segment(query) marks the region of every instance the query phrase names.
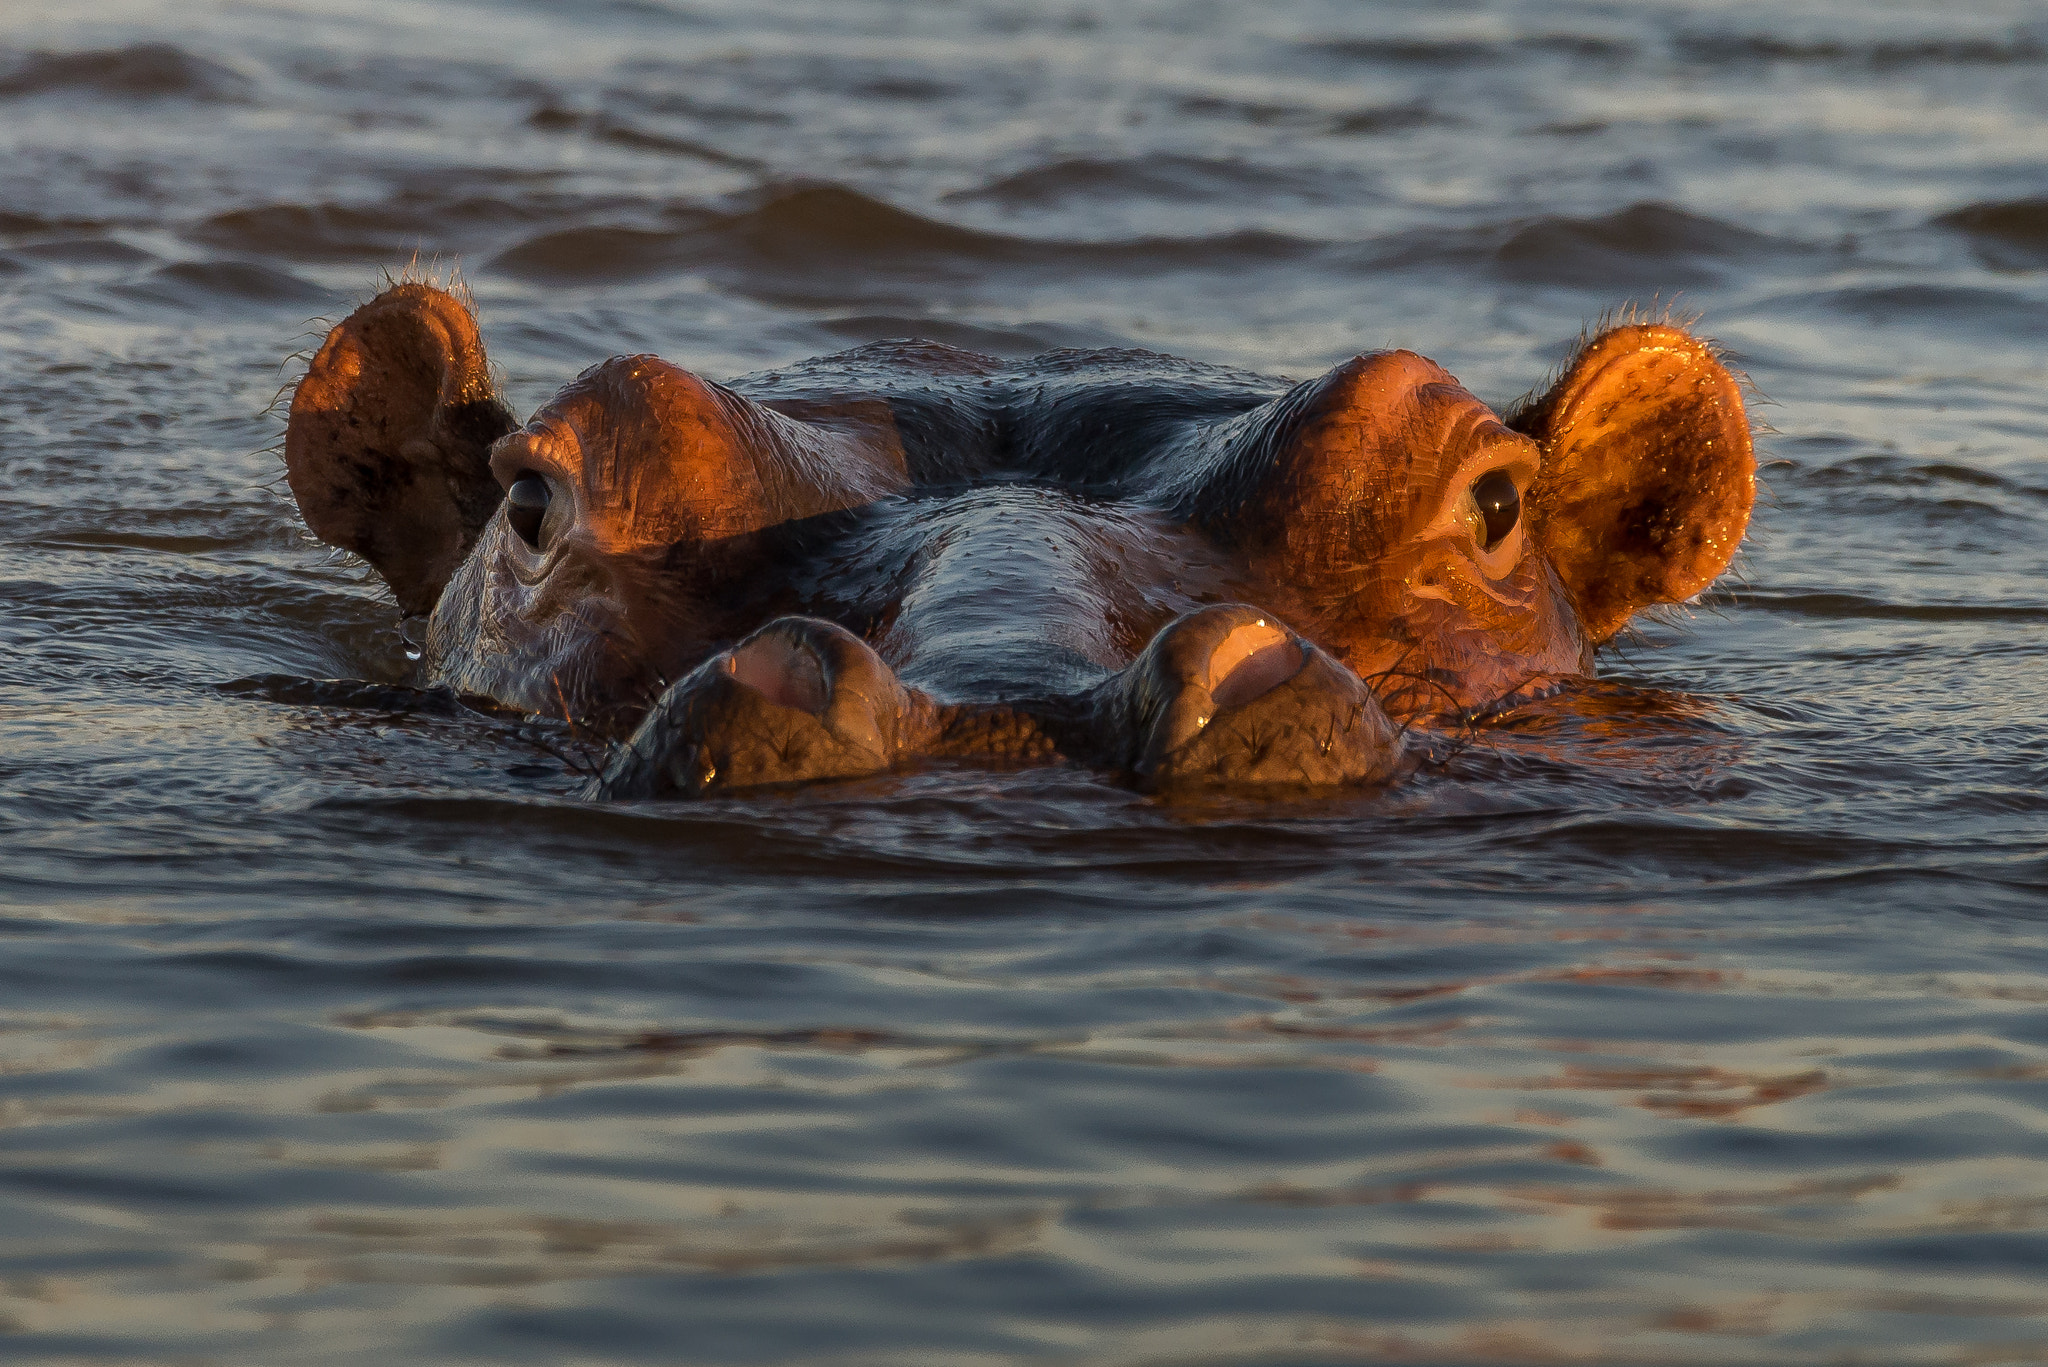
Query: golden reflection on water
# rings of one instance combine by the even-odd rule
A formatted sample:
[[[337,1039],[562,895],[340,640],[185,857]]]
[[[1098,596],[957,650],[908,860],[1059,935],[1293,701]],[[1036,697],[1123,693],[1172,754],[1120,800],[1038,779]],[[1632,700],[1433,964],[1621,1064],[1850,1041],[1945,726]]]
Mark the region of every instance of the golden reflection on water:
[[[173,1217],[182,1244],[170,1269],[14,1277],[0,1286],[4,1332],[60,1334],[125,1323],[274,1332],[263,1301],[354,1286],[444,1302],[438,1311],[549,1299],[557,1287],[612,1279],[785,1276],[804,1270],[1080,1257],[1143,1279],[1167,1275],[1163,1252],[1100,1222],[1170,1210],[1186,1250],[1392,1284],[1460,1285],[1474,1275],[1456,1263],[1630,1249],[1692,1230],[1770,1236],[1811,1247],[1935,1234],[2048,1230],[2048,1198],[2013,1200],[2015,1185],[2048,1190],[2048,1163],[1959,1159],[1905,1173],[1879,1161],[1813,1177],[1736,1182],[1725,1164],[1691,1174],[1644,1141],[1727,1124],[1811,1125],[1799,1108],[1831,1095],[1896,1085],[1906,1073],[1854,1061],[1813,1062],[1857,1047],[1817,1040],[1726,1047],[1532,1034],[1513,1025],[1513,993],[1562,984],[1661,994],[1842,992],[1851,985],[1814,975],[1716,964],[1713,938],[1640,907],[1629,914],[1364,925],[1258,913],[1239,922],[1311,942],[1409,947],[1539,944],[1593,955],[1580,961],[1375,990],[1312,973],[1226,972],[1202,978],[1103,968],[1100,982],[1169,982],[1271,1006],[1066,1034],[914,1031],[832,1026],[690,1029],[535,1011],[397,1009],[341,1013],[332,1028],[399,1043],[418,1063],[300,1081],[261,1093],[182,1081],[143,1087],[118,1100],[11,1098],[0,1121],[29,1144],[40,1127],[256,1106],[278,1115],[462,1114],[461,1127],[407,1141],[204,1143],[186,1148],[198,1170],[351,1171],[491,1184],[493,1199],[446,1212],[321,1203],[247,1218]],[[1412,1095],[1405,1116],[1426,1116],[1456,1139],[1327,1167],[1276,1158],[1269,1176],[1123,1162],[1084,1174],[1004,1173],[985,1162],[849,1150],[843,1172],[878,1189],[799,1192],[690,1179],[691,1149],[757,1121],[665,1112],[591,1132],[578,1119],[519,1117],[517,1102],[608,1089],[740,1088],[756,1095],[863,1097],[957,1087],[964,1070],[1025,1058],[1093,1070],[1326,1070],[1375,1077]],[[2044,1327],[2048,1307],[1999,1276],[1880,1290],[1853,1276],[1831,1289],[1749,1290],[1708,1298],[1658,1272],[1620,1303],[1611,1289],[1547,1297],[1542,1313],[1480,1315],[1452,1328],[1378,1331],[1310,1317],[1224,1315],[1210,1325],[1111,1333],[1085,1362],[1136,1363],[1162,1351],[1220,1362],[1293,1351],[1357,1361],[1551,1363],[1768,1362],[1770,1352],[1727,1349],[1887,1314],[2011,1324],[2014,1340],[1965,1359],[1908,1348],[1898,1362],[2040,1361],[2023,1337]],[[0,1071],[62,1073],[122,1049],[85,1019],[21,1015],[0,1027]],[[573,1187],[542,1176],[529,1208],[490,1175],[526,1157],[616,1159],[639,1151],[655,1168],[579,1179],[578,1207],[632,1207],[633,1215],[549,1213]],[[1940,984],[1954,998],[2032,1005],[2038,993],[1992,975],[1960,975]],[[353,1312],[336,1303],[289,1313],[294,1332],[348,1332]],[[1964,1070],[1991,1081],[2040,1077],[2048,1063]],[[82,1249],[113,1212],[76,1204]],[[986,1189],[975,1198],[935,1194],[963,1182]]]

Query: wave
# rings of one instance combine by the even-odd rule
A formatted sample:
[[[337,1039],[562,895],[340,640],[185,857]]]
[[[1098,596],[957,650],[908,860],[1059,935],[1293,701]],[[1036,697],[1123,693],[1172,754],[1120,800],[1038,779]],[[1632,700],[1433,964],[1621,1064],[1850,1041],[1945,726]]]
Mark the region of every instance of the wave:
[[[371,205],[281,203],[228,211],[187,229],[188,240],[241,254],[310,261],[398,262],[415,253],[475,252],[524,225],[583,218],[512,242],[489,259],[489,269],[535,283],[561,286],[618,284],[688,272],[716,274],[764,296],[860,297],[869,281],[887,282],[899,297],[904,283],[958,284],[1000,272],[1141,274],[1187,269],[1241,269],[1290,264],[1344,276],[1415,266],[1465,265],[1525,283],[1668,290],[1713,281],[1732,263],[1811,250],[1800,244],[1650,200],[1598,217],[1544,216],[1455,229],[1419,229],[1348,245],[1253,228],[1195,236],[1076,240],[996,232],[923,215],[838,184],[810,183],[769,188],[727,210],[665,206],[641,200],[594,201],[548,194],[451,198],[418,188]],[[1219,158],[1168,156],[1129,160],[1071,159],[1020,171],[947,196],[950,202],[993,204],[1012,211],[1149,196],[1192,203],[1259,197],[1313,198],[1323,187],[1290,171]]]
[[[754,159],[729,153],[698,140],[660,132],[607,112],[581,112],[550,102],[537,107],[526,121],[529,127],[545,132],[581,132],[596,141],[631,150],[685,156],[735,169],[758,170],[761,164]]]
[[[1429,38],[1406,36],[1322,38],[1301,44],[1302,49],[1317,56],[1346,60],[1401,65],[1454,66],[1506,62],[1532,54],[1555,54],[1570,58],[1611,62],[1636,57],[1640,48],[1634,41],[1609,35],[1573,32],[1530,33],[1502,40],[1471,38]]]
[[[624,283],[679,272],[719,274],[764,297],[855,298],[877,281],[901,296],[903,285],[972,283],[998,272],[1116,272],[1122,275],[1294,265],[1338,277],[1414,267],[1469,266],[1515,282],[1630,290],[1670,290],[1716,281],[1737,262],[1808,253],[1811,247],[1658,202],[1642,202],[1605,215],[1520,218],[1465,228],[1416,229],[1355,243],[1330,242],[1253,228],[1199,236],[1084,240],[1030,237],[969,227],[907,210],[840,185],[813,184],[772,189],[736,211],[667,209],[664,223],[625,223],[587,224],[544,232],[498,253],[489,266],[514,277],[551,285]],[[1021,172],[948,198],[991,201],[1012,209],[1079,196],[1128,198],[1145,186],[1193,200],[1254,193],[1257,183],[1291,185],[1288,174],[1192,158],[1156,162],[1071,161]],[[254,248],[241,217],[230,215],[203,228],[208,239]],[[280,217],[268,226],[320,241],[337,217],[302,223]]]
[[[1373,135],[1397,132],[1432,124],[1452,124],[1459,121],[1440,113],[1422,100],[1362,108],[1334,116],[1327,124],[1328,133],[1343,135]]]
[[[246,103],[255,91],[254,81],[233,69],[166,43],[147,43],[116,49],[60,53],[39,52],[27,55],[0,77],[0,98],[63,92],[78,92],[113,98],[144,99],[176,98],[209,102]]]
[[[1991,471],[1944,461],[1919,461],[1891,455],[1863,455],[1838,463],[1803,470],[1795,477],[1802,482],[1826,486],[1861,488],[1882,485],[1911,489],[1929,488],[1945,482],[2012,495],[2048,499],[2048,491],[2012,480]]]
[[[1105,331],[1052,323],[1023,324],[1012,327],[999,327],[951,319],[889,315],[864,315],[827,320],[819,325],[829,334],[859,344],[915,338],[986,355],[1021,359],[1061,348],[1086,349],[1127,345],[1129,340]]]
[[[1881,327],[1897,323],[1923,327],[1932,324],[1946,332],[2037,338],[2043,318],[2043,305],[2021,294],[1994,288],[1911,283],[1879,286],[1857,286],[1780,296],[1765,300],[1744,311],[1765,318],[1790,312],[1818,312]]]
[[[1769,33],[1682,33],[1673,41],[1676,54],[1701,63],[1733,63],[1765,61],[1865,66],[1883,69],[1917,65],[2002,65],[2033,64],[2048,59],[2048,43],[2031,33],[2019,29],[2004,37],[1929,37],[1853,40],[1791,38]]]
[[[1093,265],[1137,269],[1199,264],[1210,267],[1261,260],[1294,259],[1320,250],[1322,245],[1273,233],[1246,231],[1201,238],[1087,242],[1028,238],[978,230],[919,215],[842,186],[823,184],[773,190],[751,207],[728,213],[697,212],[671,230],[590,225],[547,233],[502,252],[490,263],[496,270],[538,282],[558,284],[620,282],[683,269],[732,271],[773,293],[830,283],[836,292],[863,276],[914,274],[923,281],[974,279],[995,268],[1087,269]]]
[[[1555,215],[1519,219],[1461,229],[1413,229],[1365,247],[1371,263],[1383,269],[1465,264],[1518,283],[1580,286],[1603,289],[1668,289],[1712,282],[1732,263],[1807,251],[1799,244],[1658,202],[1645,201],[1605,215],[1586,217]]]
[[[287,202],[250,206],[216,214],[184,229],[184,237],[195,243],[238,253],[307,261],[365,260],[388,264],[419,253],[451,253],[475,249],[479,238],[498,238],[542,222],[585,214],[647,211],[643,202],[616,197],[592,199],[535,192],[520,197],[474,192],[461,185],[405,187],[384,200],[366,203]]]
[[[1397,132],[1424,125],[1458,122],[1437,112],[1427,101],[1419,99],[1336,112],[1313,105],[1237,99],[1213,94],[1185,96],[1175,101],[1176,111],[1184,116],[1230,120],[1261,128],[1280,127],[1325,134],[1379,134]]]
[[[1910,520],[1924,524],[1949,522],[1979,525],[1985,535],[1998,535],[1996,524],[2014,519],[2039,522],[2048,511],[2048,490],[1980,468],[1944,460],[1918,460],[1896,455],[1867,454],[1834,463],[1798,466],[1772,484],[1782,493],[1806,491],[1844,516],[1852,510],[1858,519]],[[1781,444],[1779,454],[1811,444],[1797,440]],[[1825,438],[1819,449],[1829,449]]]
[[[1967,235],[1980,258],[1997,270],[2028,270],[2048,266],[2048,194],[2016,200],[1980,202],[1943,214],[1932,220],[1932,225]]]
[[[993,262],[1012,261],[1040,255],[1052,244],[971,229],[915,214],[840,185],[811,185],[773,194],[753,209],[729,217],[700,235],[740,257],[751,257],[767,263],[808,261],[823,258],[866,263],[945,257]]]
[[[1608,215],[1588,218],[1551,217],[1533,220],[1518,227],[1493,251],[1493,261],[1509,277],[1536,282],[1604,285],[1621,280],[1674,285],[1715,278],[1719,263],[1779,250],[1783,244],[1766,235],[1657,202],[1642,202]]]
[[[1712,592],[1704,599],[1707,603],[1752,608],[1813,618],[1898,620],[1922,622],[1975,621],[2034,623],[2048,620],[2048,607],[1970,603],[1946,604],[1893,603],[1851,593],[1820,591],[1773,591],[1744,589]]]
[[[0,239],[15,239],[53,234],[98,231],[110,226],[102,220],[78,218],[53,218],[37,214],[5,210],[0,210]]]
[[[391,259],[438,243],[447,230],[444,221],[433,212],[407,212],[386,206],[359,207],[331,204],[277,204],[225,212],[204,221],[185,234],[193,242],[238,251],[307,260]]]
[[[88,237],[84,238],[64,238],[15,246],[13,250],[15,256],[53,264],[75,266],[112,266],[133,265],[158,260],[154,254],[114,239]]]
[[[182,262],[160,268],[139,280],[111,286],[109,291],[137,302],[180,309],[206,310],[235,305],[295,305],[322,307],[336,303],[335,293],[284,270],[254,262],[230,261]]]
[[[532,98],[536,82],[504,66],[485,61],[457,59],[444,54],[399,55],[388,52],[371,53],[339,48],[309,51],[283,65],[282,70],[296,80],[342,93],[367,107],[390,108],[392,100],[373,97],[394,97],[399,101],[454,98],[482,100]]]
[[[1055,206],[1086,199],[1125,201],[1136,197],[1191,203],[1245,197],[1328,198],[1329,175],[1262,166],[1239,160],[1168,154],[1122,159],[1079,158],[1057,161],[1010,174],[973,189],[955,191],[943,197],[946,202],[990,203],[1013,209]]]

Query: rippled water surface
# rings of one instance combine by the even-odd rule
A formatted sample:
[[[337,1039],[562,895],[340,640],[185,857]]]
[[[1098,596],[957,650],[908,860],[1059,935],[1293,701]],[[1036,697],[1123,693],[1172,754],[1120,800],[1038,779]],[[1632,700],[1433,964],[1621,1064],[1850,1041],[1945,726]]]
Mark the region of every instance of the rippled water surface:
[[[2048,17],[2035,5],[1735,4],[666,0],[195,3],[0,7],[0,936],[0,1361],[77,1364],[1044,1364],[2048,1362],[2048,725]],[[1584,324],[1627,302],[1697,313],[1756,382],[1773,462],[1746,557],[1707,602],[1612,653],[1591,715],[1527,710],[1396,792],[1306,804],[1165,807],[1080,773],[925,774],[792,796],[605,809],[571,802],[570,735],[409,695],[394,609],[362,572],[307,539],[277,477],[279,362],[414,256],[464,271],[521,412],[604,354],[650,350],[717,377],[910,333],[1006,354],[1127,344],[1300,376],[1380,345],[1420,349],[1498,404],[1540,382]]]

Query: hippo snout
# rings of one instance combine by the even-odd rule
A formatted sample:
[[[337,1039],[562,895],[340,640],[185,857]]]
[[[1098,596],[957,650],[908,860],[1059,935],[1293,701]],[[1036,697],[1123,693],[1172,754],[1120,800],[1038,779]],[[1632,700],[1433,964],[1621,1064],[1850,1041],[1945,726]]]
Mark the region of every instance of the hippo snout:
[[[942,704],[903,683],[873,649],[844,629],[818,619],[781,618],[720,653],[667,691],[584,794],[594,798],[652,798],[874,775],[922,758],[992,762],[1057,759],[1118,771],[1146,791],[1303,788],[1374,783],[1397,775],[1407,757],[1402,735],[1362,679],[1266,612],[1235,603],[1191,612],[1164,627],[1130,665],[1082,694],[1032,703]]]
[[[1233,603],[1194,611],[1163,628],[1128,667],[1100,686],[1098,704],[1105,726],[1122,741],[1123,766],[1144,789],[1308,787],[1369,783],[1393,777],[1406,757],[1402,733],[1387,716],[1369,687],[1352,671],[1260,609]]]
[[[861,776],[883,772],[920,750],[933,725],[931,700],[906,688],[873,650],[845,629],[814,618],[788,617],[774,621],[709,660],[665,692],[583,795],[594,798],[646,798]]]

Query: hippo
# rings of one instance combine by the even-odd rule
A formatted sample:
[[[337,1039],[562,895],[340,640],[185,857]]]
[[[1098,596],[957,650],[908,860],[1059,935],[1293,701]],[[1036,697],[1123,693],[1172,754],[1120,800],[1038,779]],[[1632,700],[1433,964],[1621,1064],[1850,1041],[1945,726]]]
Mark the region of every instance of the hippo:
[[[652,355],[617,356],[586,369],[521,425],[499,394],[468,293],[412,280],[392,285],[330,330],[292,394],[284,453],[289,485],[310,531],[371,565],[407,619],[423,619],[423,681],[571,723],[611,742],[585,796],[653,799],[874,775],[925,762],[1090,766],[1156,794],[1219,789],[1273,793],[1388,783],[1412,769],[1419,745],[1590,677],[1596,651],[1646,608],[1691,601],[1727,569],[1744,536],[1755,492],[1755,457],[1741,379],[1680,320],[1629,318],[1586,334],[1552,381],[1499,416],[1432,361],[1405,349],[1360,354],[1303,383],[1132,349],[1057,350],[1016,362],[921,340],[886,341],[718,384]]]

